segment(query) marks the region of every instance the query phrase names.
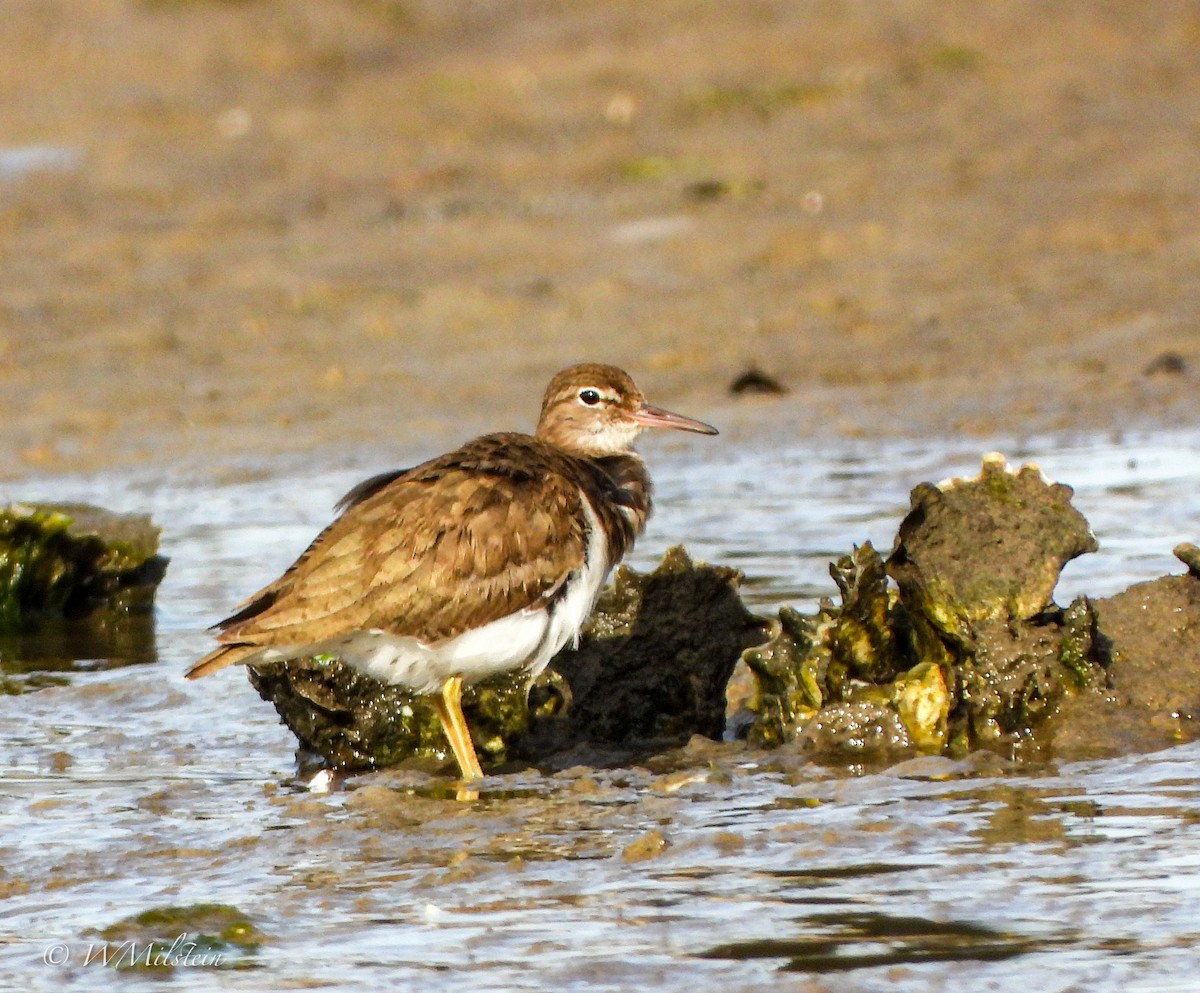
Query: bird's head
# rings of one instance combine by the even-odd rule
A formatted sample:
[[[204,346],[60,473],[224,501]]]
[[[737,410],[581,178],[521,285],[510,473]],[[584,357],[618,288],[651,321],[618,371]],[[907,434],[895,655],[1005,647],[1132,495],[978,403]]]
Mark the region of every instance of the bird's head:
[[[572,366],[558,373],[547,387],[536,432],[536,436],[573,454],[596,458],[628,452],[639,433],[646,428],[663,428],[715,435],[718,431],[709,425],[650,405],[627,373],[611,365],[589,363]]]

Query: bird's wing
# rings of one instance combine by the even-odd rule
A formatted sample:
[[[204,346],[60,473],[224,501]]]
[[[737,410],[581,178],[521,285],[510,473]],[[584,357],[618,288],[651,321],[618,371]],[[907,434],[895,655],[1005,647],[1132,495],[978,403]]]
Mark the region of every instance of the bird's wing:
[[[373,476],[356,485],[338,500],[334,507],[335,513],[340,514],[367,499],[389,484],[413,470],[407,469],[389,470]]]
[[[584,562],[587,525],[577,482],[556,472],[508,474],[459,465],[433,473],[414,471],[384,484],[347,508],[276,582],[265,588],[222,624],[218,640],[225,644],[314,645],[353,630],[376,629],[433,643],[548,600]]]

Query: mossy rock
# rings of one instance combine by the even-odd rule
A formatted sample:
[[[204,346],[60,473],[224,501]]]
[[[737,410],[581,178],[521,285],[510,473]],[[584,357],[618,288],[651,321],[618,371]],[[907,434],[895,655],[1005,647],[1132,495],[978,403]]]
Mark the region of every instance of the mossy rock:
[[[32,619],[51,617],[76,619],[103,609],[117,613],[147,613],[152,609],[154,593],[165,572],[167,560],[158,554],[159,529],[144,515],[125,515],[82,504],[34,504],[14,503],[0,510],[0,630],[13,630]]]
[[[258,950],[266,937],[246,915],[235,907],[223,904],[201,903],[148,909],[87,934],[98,936],[105,943],[89,951],[91,962],[122,970],[169,971],[176,968],[218,968],[243,966],[247,958]]]
[[[827,604],[810,620],[784,607],[768,644],[751,648],[742,656],[757,683],[746,733],[752,742],[765,746],[798,740],[820,755],[893,757],[904,750],[958,753],[982,746],[1010,750],[1032,740],[1067,694],[1101,683],[1106,662],[1091,603],[1083,597],[1063,611],[1051,597],[1064,563],[1097,547],[1086,521],[1070,503],[1071,488],[1047,482],[1034,466],[1010,472],[999,455],[986,456],[978,478],[917,486],[887,566],[868,542],[830,566],[841,595],[841,606]]]
[[[1028,465],[1011,472],[1000,454],[985,456],[979,476],[969,479],[957,479],[935,486],[924,482],[911,492],[911,508],[901,524],[895,548],[887,563],[888,574],[895,580],[908,611],[933,625],[944,639],[969,647],[974,625],[983,621],[1033,618],[1051,606],[1053,591],[1064,565],[1074,558],[1099,548],[1085,518],[1071,505],[1071,487],[1047,481],[1037,467]]]
[[[247,669],[251,681],[262,697],[273,704],[304,750],[317,754],[328,768],[349,771],[389,767],[413,759],[445,761],[451,752],[430,699],[383,684],[332,657],[315,657],[261,665]],[[463,689],[463,709],[482,762],[504,762],[511,744],[528,730],[533,716],[527,702],[525,681],[519,678],[501,677]],[[539,678],[538,687],[554,687],[554,676],[548,671]],[[532,700],[552,697],[549,689],[528,694]]]

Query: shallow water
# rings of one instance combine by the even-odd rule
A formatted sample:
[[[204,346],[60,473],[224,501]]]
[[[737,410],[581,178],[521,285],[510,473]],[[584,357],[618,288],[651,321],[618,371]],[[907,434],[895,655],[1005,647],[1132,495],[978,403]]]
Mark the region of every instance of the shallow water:
[[[311,796],[294,783],[293,740],[238,672],[187,685],[179,673],[208,643],[202,628],[289,563],[322,524],[343,489],[387,463],[359,454],[311,479],[290,463],[226,474],[223,483],[194,470],[10,485],[4,499],[88,499],[119,510],[147,510],[165,527],[164,550],[172,559],[157,613],[156,662],[109,668],[105,659],[80,659],[63,685],[0,700],[4,776],[0,783],[0,893],[5,898],[0,973],[23,990],[110,989],[111,969],[83,962],[96,930],[151,907],[210,902],[236,905],[268,936],[257,952],[231,957],[223,968],[177,967],[172,988],[538,990],[724,987],[733,990],[1192,990],[1200,921],[1200,745],[1143,756],[1014,772],[998,760],[961,764],[921,761],[870,774],[816,768],[785,752],[759,753],[734,745],[694,747],[644,767],[493,776],[474,803],[456,803],[441,779],[414,772],[359,777],[342,793]],[[633,564],[648,567],[667,545],[683,540],[696,557],[745,569],[748,598],[763,609],[788,601],[808,609],[833,590],[827,562],[867,538],[887,550],[914,483],[975,471],[986,445],[915,443],[817,450],[688,444],[649,448],[659,507]],[[1103,548],[1067,569],[1058,600],[1082,591],[1105,596],[1135,581],[1182,570],[1169,549],[1197,536],[1200,437],[1162,434],[1118,443],[1009,445],[1010,460],[1036,460],[1050,477],[1070,483]],[[160,989],[161,977],[132,972],[122,985]]]

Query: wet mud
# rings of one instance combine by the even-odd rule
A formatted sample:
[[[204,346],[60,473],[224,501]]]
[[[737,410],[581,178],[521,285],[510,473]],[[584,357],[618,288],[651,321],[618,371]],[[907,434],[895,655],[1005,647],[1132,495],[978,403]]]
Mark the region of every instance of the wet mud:
[[[1192,423],[1200,256],[1191,225],[1200,193],[1191,131],[1200,109],[1195,69],[1196,11],[1177,3],[1148,18],[1139,5],[1033,2],[963,7],[918,0],[894,6],[757,0],[748,7],[692,3],[443,3],[439,0],[334,0],[328,3],[197,0],[12,0],[0,44],[0,225],[5,263],[0,268],[0,471],[6,478],[183,460],[225,466],[241,458],[386,445],[397,459],[427,455],[484,430],[527,427],[548,374],[581,358],[615,361],[667,406],[703,411],[735,440],[775,426],[777,439],[1016,435]],[[730,398],[727,387],[753,365],[788,393]]]

